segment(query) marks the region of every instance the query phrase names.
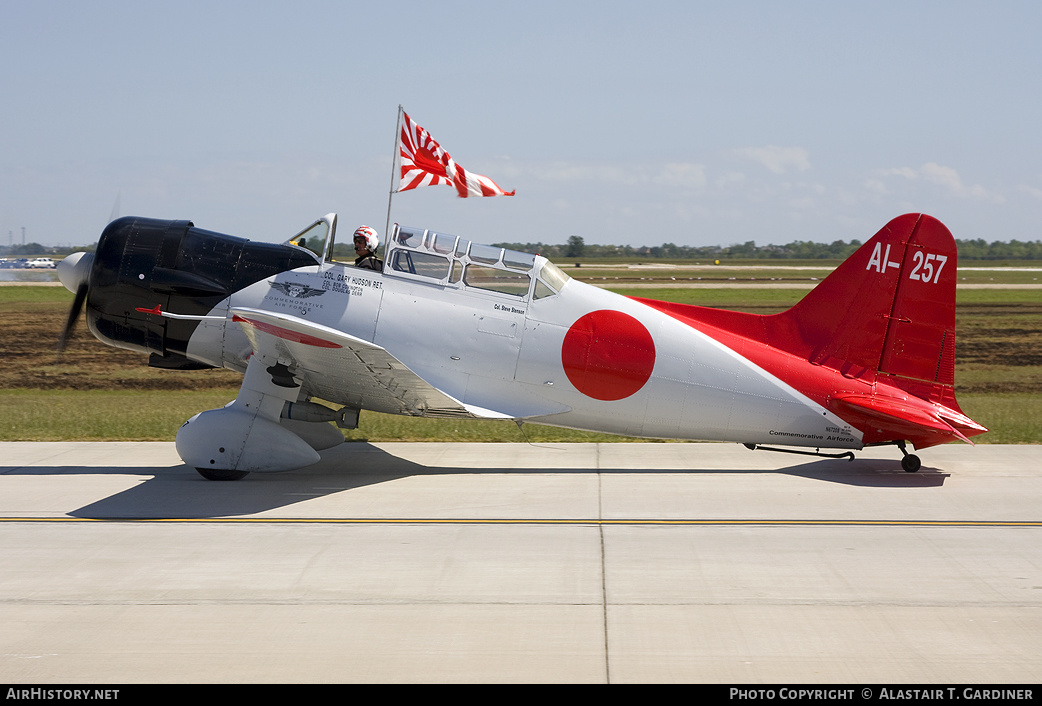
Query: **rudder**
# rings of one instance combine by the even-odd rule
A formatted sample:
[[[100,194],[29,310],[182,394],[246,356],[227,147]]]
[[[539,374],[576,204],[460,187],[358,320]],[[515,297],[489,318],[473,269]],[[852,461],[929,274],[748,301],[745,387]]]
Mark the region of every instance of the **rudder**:
[[[880,372],[948,386],[954,385],[955,339],[955,299],[957,254],[955,242],[947,228],[930,216],[922,216],[907,246],[879,368]]]

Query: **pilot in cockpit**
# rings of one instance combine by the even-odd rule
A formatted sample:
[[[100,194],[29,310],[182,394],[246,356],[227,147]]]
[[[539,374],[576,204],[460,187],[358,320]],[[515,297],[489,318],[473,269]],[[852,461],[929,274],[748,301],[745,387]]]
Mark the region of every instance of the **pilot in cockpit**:
[[[353,241],[356,255],[355,266],[379,271],[383,270],[383,262],[375,256],[379,241],[377,231],[371,227],[363,225],[354,232]]]

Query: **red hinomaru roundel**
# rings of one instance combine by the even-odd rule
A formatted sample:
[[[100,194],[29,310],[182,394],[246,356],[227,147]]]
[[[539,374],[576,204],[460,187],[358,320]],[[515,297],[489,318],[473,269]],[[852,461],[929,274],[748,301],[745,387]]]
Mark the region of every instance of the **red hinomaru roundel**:
[[[562,363],[569,381],[582,393],[592,398],[605,401],[619,400],[628,397],[641,389],[650,377],[655,363],[656,353],[653,339],[646,327],[632,316],[613,310],[598,310],[582,316],[569,328],[562,345]]]

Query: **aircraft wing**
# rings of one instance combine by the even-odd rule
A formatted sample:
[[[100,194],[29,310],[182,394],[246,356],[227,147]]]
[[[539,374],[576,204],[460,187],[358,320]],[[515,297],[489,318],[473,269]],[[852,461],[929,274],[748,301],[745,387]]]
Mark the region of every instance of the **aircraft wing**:
[[[511,419],[509,415],[464,404],[426,382],[384,348],[337,330],[292,316],[250,308],[231,308],[233,320],[242,326],[256,354],[279,359],[310,394],[321,399],[359,409],[427,417],[484,418]]]

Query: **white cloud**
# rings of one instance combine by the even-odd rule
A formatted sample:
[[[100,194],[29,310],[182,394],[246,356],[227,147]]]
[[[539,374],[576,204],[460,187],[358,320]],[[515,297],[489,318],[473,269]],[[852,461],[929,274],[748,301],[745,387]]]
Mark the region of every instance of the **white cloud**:
[[[1022,191],[1027,193],[1035,198],[1042,199],[1042,189],[1026,185],[1022,185],[1018,187]]]
[[[715,186],[720,189],[725,189],[729,187],[741,185],[745,183],[747,179],[746,174],[739,172],[729,172],[716,179]]]
[[[705,168],[702,164],[682,163],[670,163],[663,166],[657,175],[653,178],[653,182],[659,185],[676,187],[701,189],[705,187],[707,183]]]
[[[881,169],[876,171],[877,174],[883,177],[890,176],[902,176],[908,179],[913,180],[918,177],[918,172],[912,168],[905,167],[901,168]]]
[[[897,176],[913,181],[920,179],[927,183],[940,187],[957,198],[983,200],[995,203],[1002,203],[1006,201],[1002,195],[991,191],[980,185],[968,185],[964,184],[959,174],[954,168],[929,162],[916,169],[906,167],[875,170],[875,174],[882,178]],[[886,187],[885,183],[878,179],[871,179],[866,182],[866,186],[871,190],[877,193],[885,193]]]
[[[809,153],[802,147],[789,147],[767,146],[765,147],[752,147],[735,150],[738,155],[756,162],[765,167],[772,172],[778,174],[784,174],[791,170],[804,171],[810,168]]]
[[[920,168],[920,174],[926,181],[946,188],[958,194],[965,194],[965,188],[956,170],[952,168],[939,165],[931,162],[924,165]]]
[[[890,189],[888,188],[883,180],[871,178],[865,180],[863,183],[864,188],[868,191],[873,194],[882,196],[890,193]]]

